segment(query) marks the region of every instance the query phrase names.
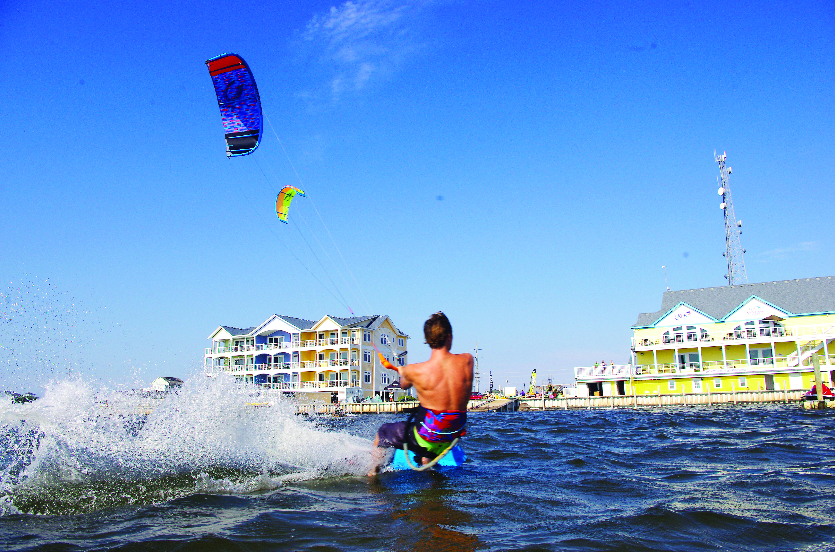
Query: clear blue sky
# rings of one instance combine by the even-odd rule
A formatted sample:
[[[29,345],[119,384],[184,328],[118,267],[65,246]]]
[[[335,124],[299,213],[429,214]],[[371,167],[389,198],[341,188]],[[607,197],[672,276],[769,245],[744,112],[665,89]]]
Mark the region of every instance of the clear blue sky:
[[[574,366],[628,359],[630,328],[639,313],[658,310],[665,284],[676,290],[724,285],[724,236],[713,151],[727,151],[736,216],[743,220],[747,270],[750,282],[833,275],[833,60],[835,52],[835,9],[831,2],[527,2],[381,1],[280,3],[23,1],[0,3],[0,45],[4,54],[0,116],[7,132],[0,160],[0,263],[6,314],[0,336],[4,385],[16,385],[21,373],[47,356],[75,364],[106,381],[146,385],[156,375],[189,376],[199,367],[208,334],[219,325],[250,326],[275,313],[315,319],[328,315],[386,313],[411,337],[410,360],[423,360],[422,321],[439,308],[450,316],[455,332],[454,352],[481,348],[482,389],[492,369],[495,383],[522,385],[536,367],[541,381],[572,382]],[[204,60],[228,51],[242,55],[254,72],[270,127],[257,153],[227,160],[218,108]],[[290,210],[298,226],[280,224],[273,212],[276,191],[287,183],[306,189]],[[299,236],[306,236],[322,261],[319,265]]]

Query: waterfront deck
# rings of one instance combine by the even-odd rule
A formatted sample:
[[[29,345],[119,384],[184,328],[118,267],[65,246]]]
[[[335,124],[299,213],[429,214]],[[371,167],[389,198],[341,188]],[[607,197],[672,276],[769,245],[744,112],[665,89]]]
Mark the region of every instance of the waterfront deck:
[[[802,401],[803,390],[782,391],[749,391],[647,395],[591,397],[563,397],[555,399],[530,398],[496,399],[470,402],[468,412],[509,412],[539,410],[551,410],[633,408],[679,406],[708,406],[730,404],[798,403]],[[398,413],[414,407],[416,402],[383,402],[379,403],[337,404],[297,404],[297,412],[304,414],[349,414],[372,413]]]
[[[802,401],[803,390],[782,391],[749,391],[642,395],[609,396],[589,397],[575,397],[552,399],[522,399],[519,410],[543,410],[605,408],[630,408],[647,407],[713,405],[730,404],[767,403],[785,403]]]

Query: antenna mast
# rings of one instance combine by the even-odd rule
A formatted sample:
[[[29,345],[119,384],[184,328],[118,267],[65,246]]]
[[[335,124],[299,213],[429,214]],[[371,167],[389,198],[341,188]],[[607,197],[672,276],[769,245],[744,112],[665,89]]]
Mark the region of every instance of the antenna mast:
[[[748,283],[744,259],[744,254],[746,250],[742,248],[740,240],[742,221],[735,218],[728,178],[732,171],[731,167],[726,167],[726,152],[718,156],[714,151],[714,156],[720,168],[720,175],[717,179],[719,185],[718,194],[723,198],[720,207],[724,213],[725,241],[726,248],[723,254],[726,258],[727,264],[727,273],[725,277],[728,281],[728,285],[735,285]]]
[[[478,360],[478,355],[481,350],[476,341],[476,347],[474,350],[474,366],[473,391],[479,392],[480,384],[480,380]],[[491,379],[491,389],[492,387],[492,377]]]

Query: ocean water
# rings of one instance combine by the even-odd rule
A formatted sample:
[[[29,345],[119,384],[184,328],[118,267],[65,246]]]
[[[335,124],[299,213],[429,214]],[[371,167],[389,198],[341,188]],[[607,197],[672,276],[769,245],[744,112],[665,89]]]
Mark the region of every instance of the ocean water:
[[[52,383],[42,399],[22,406],[0,399],[0,550],[416,550],[420,551],[515,550],[764,550],[835,550],[835,454],[832,449],[835,411],[803,411],[797,404],[472,414],[464,446],[470,459],[462,468],[446,472],[386,472],[371,478],[364,475],[372,466],[370,441],[378,424],[396,419],[394,415],[367,415],[339,418],[296,416],[290,403],[263,405],[268,399],[224,379],[194,378],[178,393],[159,400],[97,388],[79,379]]]

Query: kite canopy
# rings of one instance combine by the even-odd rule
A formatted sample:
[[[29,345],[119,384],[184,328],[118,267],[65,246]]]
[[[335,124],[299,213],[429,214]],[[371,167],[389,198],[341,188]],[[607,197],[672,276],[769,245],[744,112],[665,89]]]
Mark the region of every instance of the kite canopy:
[[[262,112],[258,91],[252,74],[247,64],[240,56],[233,54],[225,54],[206,61],[215,89],[223,123],[228,157],[251,154],[259,146],[263,125]]]
[[[305,193],[300,189],[290,186],[286,186],[278,193],[276,204],[276,213],[278,217],[282,222],[287,223],[287,218],[290,205],[294,197],[297,195],[305,196]]]

